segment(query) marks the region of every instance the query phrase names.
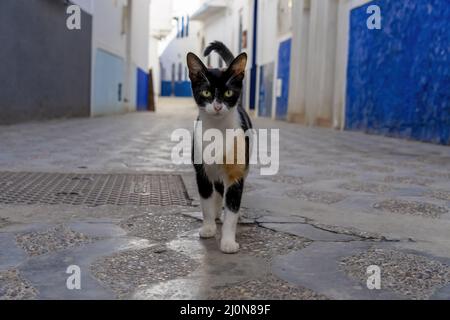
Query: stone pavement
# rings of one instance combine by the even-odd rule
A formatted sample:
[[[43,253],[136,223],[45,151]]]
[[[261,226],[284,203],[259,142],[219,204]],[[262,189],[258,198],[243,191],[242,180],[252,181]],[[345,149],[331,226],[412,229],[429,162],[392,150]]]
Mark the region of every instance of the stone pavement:
[[[280,128],[280,173],[275,176],[263,176],[254,168],[248,180],[243,202],[243,217],[237,234],[242,249],[237,255],[224,255],[218,251],[217,239],[199,240],[198,233],[201,217],[191,167],[171,164],[170,154],[175,142],[170,142],[170,133],[177,128],[191,129],[197,112],[189,99],[161,99],[157,114],[139,113],[88,119],[59,120],[0,127],[0,172],[69,173],[75,174],[53,198],[55,205],[36,199],[18,202],[17,193],[24,191],[42,194],[52,185],[51,180],[28,180],[22,190],[9,186],[12,175],[3,175],[0,198],[0,299],[319,299],[450,299],[450,148],[446,147],[349,132],[341,132],[261,119],[255,121],[258,128]],[[98,206],[66,200],[79,197],[99,174],[159,174],[182,175],[190,205],[138,205],[143,196],[157,202],[170,197],[174,187],[168,185],[167,193],[155,194],[143,184],[130,181],[137,204],[104,201]],[[381,271],[381,290],[368,290],[366,268],[372,265],[379,266]],[[79,266],[81,271],[81,290],[69,290],[66,285],[69,265]],[[117,197],[115,189],[104,182],[101,191]],[[95,196],[92,201],[101,201],[103,196]],[[121,179],[114,175],[109,181]]]

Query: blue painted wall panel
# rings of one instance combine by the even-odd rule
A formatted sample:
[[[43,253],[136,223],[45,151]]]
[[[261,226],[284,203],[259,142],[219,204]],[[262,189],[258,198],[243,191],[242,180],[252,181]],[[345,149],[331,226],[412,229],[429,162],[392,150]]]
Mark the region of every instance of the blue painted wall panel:
[[[103,50],[98,49],[96,53],[94,76],[94,99],[92,109],[92,114],[95,115],[122,112],[124,111],[123,102],[123,88],[124,66],[124,60]]]
[[[191,82],[187,81],[178,81],[180,82],[175,82],[174,93],[176,97],[191,97],[192,95],[192,93]]]
[[[137,70],[137,110],[143,111],[148,109],[148,95],[149,79],[149,75],[144,71],[139,68]]]
[[[277,78],[282,80],[281,96],[276,98],[276,118],[282,120],[286,119],[288,106],[289,92],[290,65],[291,49],[291,38],[280,43],[278,57]]]
[[[161,84],[161,96],[166,97],[172,96],[172,82],[170,81],[162,81]]]
[[[426,1],[404,0],[377,0],[351,11],[346,116],[346,128],[350,130],[361,130],[366,132],[450,145],[450,0],[430,0]],[[368,6],[375,4],[381,8],[382,30],[369,30],[365,24],[369,16],[366,12]]]

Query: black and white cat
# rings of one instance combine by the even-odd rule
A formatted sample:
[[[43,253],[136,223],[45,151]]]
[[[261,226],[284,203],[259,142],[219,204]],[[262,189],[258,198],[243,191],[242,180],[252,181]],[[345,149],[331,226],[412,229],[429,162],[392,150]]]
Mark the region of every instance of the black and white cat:
[[[203,138],[202,133],[209,129],[219,129],[225,138],[227,129],[241,129],[247,133],[252,127],[251,120],[242,106],[241,99],[247,59],[246,53],[242,53],[235,58],[228,48],[222,42],[213,42],[206,49],[204,55],[207,56],[213,51],[217,52],[229,66],[225,69],[208,69],[194,53],[188,53],[187,60],[194,98],[199,110],[198,120],[202,123],[201,127],[197,123],[194,132],[192,155],[203,215],[203,225],[200,231],[200,238],[210,238],[215,236],[217,231],[216,220],[221,216],[223,207],[225,208],[220,245],[221,251],[225,253],[237,253],[240,245],[236,242],[236,231],[245,179],[249,171],[250,146],[251,140],[247,134],[244,138],[246,142],[239,144],[235,139],[230,143],[224,143],[224,155],[232,149],[236,152],[245,152],[245,163],[238,163],[235,158],[233,164],[206,164],[204,160],[197,164],[194,160],[194,153],[199,152],[202,156],[206,144],[200,142]],[[245,150],[235,150],[239,146],[244,146]]]

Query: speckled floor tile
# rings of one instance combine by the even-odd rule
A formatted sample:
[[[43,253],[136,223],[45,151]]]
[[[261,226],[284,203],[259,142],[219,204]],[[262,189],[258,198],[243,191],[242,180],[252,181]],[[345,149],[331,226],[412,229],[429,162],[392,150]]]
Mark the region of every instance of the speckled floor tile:
[[[360,192],[376,194],[380,194],[388,192],[394,189],[390,186],[382,184],[372,183],[357,181],[350,181],[352,182],[344,183],[338,187],[347,190],[356,192]]]
[[[334,179],[340,179],[353,178],[357,176],[356,172],[331,169],[324,169],[326,170],[317,171],[316,174],[320,179],[325,180],[325,179],[329,180]]]
[[[449,211],[445,208],[434,204],[424,202],[410,201],[390,199],[374,204],[374,208],[387,212],[396,213],[407,215],[420,216],[430,218],[439,218],[443,214],[447,213]]]
[[[270,176],[268,179],[274,182],[279,183],[289,184],[296,185],[300,185],[304,183],[305,183],[305,179],[301,177],[292,176],[284,175],[277,175],[273,176]]]
[[[38,292],[27,280],[23,278],[17,270],[12,269],[3,271],[0,272],[0,300],[30,300],[35,299]]]
[[[382,289],[390,290],[411,299],[428,299],[438,289],[450,283],[450,267],[438,261],[432,260],[421,256],[388,249],[378,249],[372,248],[365,252],[352,256],[344,258],[340,263],[341,269],[354,279],[360,281],[365,284],[367,280],[367,276],[366,271],[368,266],[375,265],[380,266],[381,272],[381,285]]]
[[[320,191],[310,190],[299,189],[295,190],[292,190],[285,193],[288,197],[317,203],[328,204],[333,204],[344,200],[347,196],[334,192]]]
[[[364,171],[379,173],[391,173],[395,171],[395,169],[394,168],[385,166],[385,167],[373,165],[371,165],[363,164],[359,166],[360,169]]]
[[[100,259],[91,265],[91,273],[102,283],[114,291],[121,298],[125,298],[136,290],[141,285],[147,285],[154,282],[165,281],[188,275],[188,274],[196,269],[198,263],[187,256],[183,254],[178,253],[163,246],[158,246],[137,250],[133,250],[123,251]]]
[[[128,234],[134,236],[157,241],[168,241],[174,239],[181,233],[189,231],[201,227],[201,223],[197,220],[186,215],[174,214],[148,214],[144,215],[136,216],[121,222],[120,226],[124,229],[128,231]]]
[[[450,201],[450,191],[442,190],[431,190],[427,192],[426,191],[425,195],[433,198],[446,201]]]
[[[24,233],[16,235],[16,241],[19,246],[26,251],[29,256],[36,256],[83,245],[89,243],[90,243],[96,239],[74,231],[64,225],[58,225],[43,231],[39,231]]]
[[[209,297],[209,299],[216,300],[327,300],[327,297],[316,293],[308,289],[300,287],[290,284],[271,275],[265,278],[252,280],[220,288]]]
[[[7,219],[3,218],[0,217],[0,229],[10,224],[10,223]]]
[[[405,184],[412,185],[427,186],[432,183],[434,182],[434,180],[425,178],[418,178],[411,176],[400,176],[402,177],[396,176],[388,176],[384,178],[384,182],[389,183]]]
[[[240,253],[253,255],[266,258],[270,258],[276,255],[282,255],[294,250],[300,250],[306,247],[311,241],[308,239],[299,237],[281,232],[276,232],[272,230],[252,225],[248,225],[246,226],[240,226],[236,237],[237,241],[240,245]]]

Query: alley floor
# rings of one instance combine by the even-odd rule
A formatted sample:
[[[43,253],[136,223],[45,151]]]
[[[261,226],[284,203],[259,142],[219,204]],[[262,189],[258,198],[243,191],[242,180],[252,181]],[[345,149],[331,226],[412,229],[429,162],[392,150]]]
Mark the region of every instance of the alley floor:
[[[201,221],[201,212],[191,166],[172,164],[171,152],[176,143],[169,139],[173,130],[180,128],[192,129],[197,110],[190,99],[160,99],[157,113],[135,113],[97,118],[57,120],[0,127],[0,299],[450,299],[450,147],[442,146],[349,132],[343,132],[263,119],[255,119],[256,128],[280,128],[280,170],[276,176],[261,176],[257,167],[252,170],[244,194],[242,216],[238,231],[239,254],[225,255],[218,250],[217,239],[202,240],[197,236]],[[370,290],[367,285],[368,266],[378,266],[380,271],[381,289]],[[77,266],[81,272],[81,289],[67,287],[72,272],[70,266]]]

